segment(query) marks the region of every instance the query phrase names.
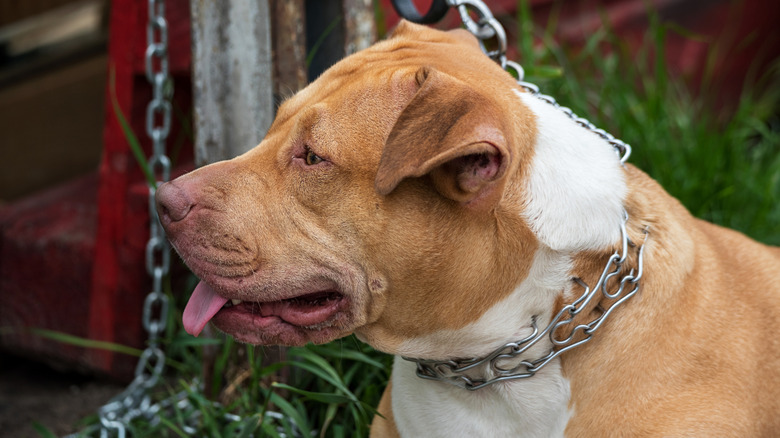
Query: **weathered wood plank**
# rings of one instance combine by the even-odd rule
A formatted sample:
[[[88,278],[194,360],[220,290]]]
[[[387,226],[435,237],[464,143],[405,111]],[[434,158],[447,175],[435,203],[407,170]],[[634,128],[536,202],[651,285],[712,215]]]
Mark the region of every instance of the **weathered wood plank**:
[[[257,145],[264,136],[274,117],[270,19],[268,0],[191,0],[192,33],[193,37],[193,76],[195,143],[196,165],[200,166],[239,155]]]
[[[274,93],[277,101],[285,99],[304,87],[307,83],[306,54],[306,43],[305,22],[306,14],[303,0],[270,0],[272,15],[272,36],[274,75]]]
[[[374,17],[374,13],[372,0],[343,0],[342,6],[345,18],[344,23],[345,32],[344,33],[344,52],[346,56],[369,47],[376,39],[376,27]]]

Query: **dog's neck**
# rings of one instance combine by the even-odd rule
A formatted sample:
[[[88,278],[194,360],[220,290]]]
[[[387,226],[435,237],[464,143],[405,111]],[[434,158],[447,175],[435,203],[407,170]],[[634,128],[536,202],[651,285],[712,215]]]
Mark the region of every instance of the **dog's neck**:
[[[494,436],[561,436],[569,416],[570,382],[563,376],[560,360],[554,360],[542,369],[533,378],[504,381],[473,392],[443,382],[418,378],[416,364],[396,356],[392,372],[393,414],[401,436],[478,436],[488,429]],[[570,256],[541,247],[536,252],[528,275],[510,295],[492,307],[476,321],[456,330],[443,330],[404,342],[399,349],[401,354],[419,357],[450,358],[484,356],[507,342],[526,338],[533,332],[530,323],[535,314],[539,325],[546,324],[552,319],[560,292],[573,288],[573,282],[565,280],[573,265]],[[550,339],[542,339],[513,361],[538,359],[551,350]],[[465,375],[473,381],[492,377],[483,367],[468,370]]]
[[[565,340],[575,327],[584,326],[605,313],[598,308],[608,308],[615,302],[598,293],[588,302],[580,301],[583,289],[577,279],[591,285],[591,289],[599,293],[598,280],[609,267],[610,252],[595,252],[575,257],[547,249],[538,249],[529,275],[511,296],[491,309],[481,320],[469,325],[474,333],[452,332],[408,343],[404,347],[421,349],[435,347],[431,350],[443,355],[441,345],[452,344],[452,339],[463,339],[463,344],[452,349],[456,357],[465,357],[457,353],[480,351],[479,357],[494,357],[496,344],[488,344],[485,329],[509,333],[508,324],[516,323],[515,336],[499,342],[515,342],[523,352],[493,361],[489,359],[473,367],[453,373],[451,366],[462,367],[463,361],[441,361],[442,365],[426,364],[442,374],[442,379],[419,378],[420,365],[397,356],[394,363],[392,391],[401,402],[393,404],[393,411],[399,430],[410,436],[420,436],[435,430],[443,436],[479,435],[480,431],[489,430],[496,436],[562,436],[570,417],[577,408],[571,402],[573,388],[564,367],[564,362],[548,354],[558,351],[552,339]],[[619,254],[628,254],[622,264],[623,274],[609,277],[603,282],[611,293],[624,277],[633,270],[637,278],[644,235],[629,233],[636,246],[630,246]],[[535,317],[538,327],[556,326],[552,322],[558,314],[578,301],[576,308],[583,309],[573,317],[571,324],[564,324],[532,344],[521,340],[534,339],[532,323]],[[529,365],[535,368],[529,377],[501,378],[492,365],[518,373],[528,373]],[[572,352],[588,350],[589,344],[567,350]],[[628,298],[623,307],[631,307],[635,302]],[[540,358],[547,359],[542,366],[534,365]],[[602,326],[609,327],[611,321],[605,320]],[[580,331],[575,343],[583,339]],[[571,277],[581,272],[582,279]],[[481,384],[497,377],[494,383]],[[461,388],[475,389],[483,388],[472,392]],[[603,333],[594,333],[596,340]]]
[[[523,338],[510,341],[481,357],[462,359],[437,360],[403,357],[417,364],[417,376],[425,379],[444,382],[469,390],[477,390],[492,384],[511,380],[531,378],[541,369],[563,352],[582,345],[589,341],[611,313],[637,293],[643,270],[643,242],[638,246],[629,239],[626,228],[627,214],[621,226],[621,240],[618,250],[608,257],[596,281],[589,286],[580,276],[571,279],[581,289],[581,294],[573,301],[556,310],[549,322],[540,327],[540,315],[532,315],[530,323],[531,333]],[[527,354],[536,344],[550,342],[550,350],[538,358],[528,358]],[[630,250],[636,246],[635,267],[629,269]]]

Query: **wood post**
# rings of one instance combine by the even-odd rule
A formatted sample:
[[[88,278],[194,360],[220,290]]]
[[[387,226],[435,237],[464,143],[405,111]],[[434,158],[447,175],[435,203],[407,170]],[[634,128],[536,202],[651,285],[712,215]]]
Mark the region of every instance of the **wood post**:
[[[369,46],[377,38],[372,0],[191,0],[195,143],[196,166],[200,166],[217,161],[231,158],[249,150],[261,141],[274,117],[275,104],[305,86],[307,78],[316,76],[339,59]],[[307,67],[307,56],[311,57],[312,65]]]
[[[303,0],[270,0],[272,19],[272,37],[274,77],[273,76],[275,100],[279,102],[292,95],[307,85],[306,47],[306,13]]]
[[[273,119],[274,112],[271,46],[271,27],[268,0],[230,0],[226,1],[210,0],[191,0],[191,13],[193,45],[193,73],[195,152],[197,166],[231,158],[249,150],[261,141]]]
[[[344,22],[344,26],[345,30],[344,35],[344,51],[345,55],[349,55],[366,48],[375,42],[377,35],[372,0],[342,0],[342,6],[345,17]]]

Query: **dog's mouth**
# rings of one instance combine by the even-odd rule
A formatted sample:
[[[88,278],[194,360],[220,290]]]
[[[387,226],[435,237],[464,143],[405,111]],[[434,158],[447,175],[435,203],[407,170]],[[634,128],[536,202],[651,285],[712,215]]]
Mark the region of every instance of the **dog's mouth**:
[[[315,330],[325,327],[344,306],[345,298],[343,294],[336,290],[323,290],[300,294],[289,298],[273,301],[245,301],[226,298],[220,295],[210,286],[204,282],[199,282],[185,308],[183,315],[184,330],[197,337],[209,322],[219,314],[219,319],[236,319],[245,320],[260,328],[276,323],[285,323],[301,329]]]

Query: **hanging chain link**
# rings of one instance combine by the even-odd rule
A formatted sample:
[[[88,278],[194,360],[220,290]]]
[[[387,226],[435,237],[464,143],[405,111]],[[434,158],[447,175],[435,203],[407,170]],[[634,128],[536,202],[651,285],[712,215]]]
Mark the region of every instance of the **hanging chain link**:
[[[149,390],[157,384],[164,369],[166,357],[159,344],[159,339],[166,327],[168,316],[168,297],[162,292],[163,280],[170,268],[170,250],[164,231],[159,222],[154,199],[157,185],[149,185],[149,215],[150,237],[146,247],[146,269],[152,280],[152,289],[144,301],[142,323],[148,335],[147,347],[141,355],[135,369],[135,378],[126,389],[99,409],[100,431],[101,438],[115,435],[121,438],[126,436],[127,425],[135,418],[143,417],[151,421],[167,403],[152,403]],[[172,86],[169,74],[168,51],[168,28],[165,16],[165,0],[148,0],[147,46],[145,55],[146,75],[153,88],[153,97],[146,110],[146,131],[152,142],[152,154],[147,164],[156,181],[170,180],[171,164],[166,154],[166,141],[171,127],[171,102]]]
[[[147,25],[147,39],[148,45],[145,55],[146,75],[153,88],[153,97],[146,109],[146,131],[152,142],[152,154],[147,163],[155,180],[164,182],[170,179],[171,163],[166,153],[166,142],[171,126],[171,110],[172,84],[169,74],[168,49],[168,28],[165,16],[165,0],[148,0],[149,18]],[[162,280],[170,271],[170,248],[163,229],[159,221],[155,204],[156,184],[149,187],[148,207],[149,215],[150,237],[146,247],[146,271],[152,278],[152,290],[145,300],[143,314],[143,325],[149,336],[149,346],[146,351],[154,351],[148,356],[142,356],[136,371],[137,376],[145,358],[152,354],[164,364],[164,354],[157,346],[159,337],[165,329],[168,313],[168,298],[162,291]],[[158,368],[154,367],[154,372],[148,381],[153,381],[152,386],[159,378]]]
[[[451,7],[457,8],[462,21],[467,30],[477,37],[484,52],[504,69],[510,72],[514,72],[519,86],[529,93],[559,109],[577,124],[604,139],[616,150],[622,164],[627,161],[631,153],[630,145],[616,138],[604,130],[598,128],[585,118],[577,116],[570,108],[559,105],[553,97],[541,93],[539,87],[534,84],[524,81],[524,69],[516,62],[508,61],[506,57],[507,45],[506,33],[503,27],[493,15],[488,7],[480,0],[446,0]],[[488,49],[486,43],[491,41],[495,49]],[[477,17],[472,19],[472,12]]]

